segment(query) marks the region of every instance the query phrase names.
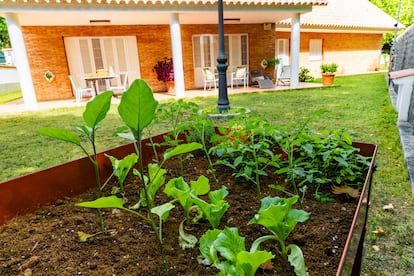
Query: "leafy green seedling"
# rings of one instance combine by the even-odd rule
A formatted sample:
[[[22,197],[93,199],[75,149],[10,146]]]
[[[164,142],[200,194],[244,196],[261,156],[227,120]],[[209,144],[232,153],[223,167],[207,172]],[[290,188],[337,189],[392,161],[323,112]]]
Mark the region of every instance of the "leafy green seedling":
[[[230,206],[224,199],[228,194],[228,192],[225,186],[223,186],[219,189],[208,193],[208,197],[211,203],[208,203],[202,199],[193,194],[191,194],[194,203],[199,206],[203,218],[209,222],[213,228],[218,228],[220,222],[222,217]]]
[[[293,209],[292,207],[298,200],[298,195],[287,199],[276,197],[266,197],[261,200],[261,207],[257,214],[249,222],[249,224],[255,223],[263,226],[273,234],[258,238],[253,244],[252,247],[255,251],[259,247],[261,243],[267,240],[278,240],[281,250],[282,256],[287,259],[294,268],[295,273],[298,275],[307,275],[307,271],[302,251],[299,246],[292,244],[286,245],[286,240],[295,227],[298,222],[303,222],[309,219],[310,214],[302,210]]]
[[[191,187],[188,185],[182,177],[172,179],[165,185],[164,193],[176,199],[181,205],[183,207],[186,218],[186,224],[189,225],[190,223],[190,216],[191,208],[193,205],[193,201],[191,195],[192,194],[196,196],[207,194],[210,190],[209,180],[205,176],[201,176],[195,181],[190,181]]]
[[[113,193],[114,194],[118,193],[116,192],[124,193],[124,183],[127,176],[130,171],[138,161],[138,156],[134,153],[131,154],[126,156],[123,159],[119,160],[116,158],[112,156],[106,154],[106,155],[110,160],[112,164],[113,168],[113,172],[112,175],[116,176],[118,180],[119,187],[119,191],[117,188]]]
[[[38,133],[46,136],[64,141],[79,146],[92,163],[94,168],[96,181],[98,198],[102,196],[102,188],[100,179],[96,145],[95,141],[97,129],[102,121],[106,116],[110,108],[111,100],[113,95],[113,91],[107,91],[100,94],[87,103],[83,116],[84,124],[76,127],[81,133],[86,136],[92,148],[92,153],[88,152],[87,148],[81,143],[81,136],[65,129],[55,128],[44,128],[39,130]],[[98,213],[100,222],[101,232],[104,233],[104,224],[101,212],[98,209]]]
[[[203,257],[199,259],[199,262],[205,265],[212,265],[221,271],[218,275],[229,276],[237,276],[241,275],[248,276],[254,276],[260,265],[265,263],[274,257],[269,251],[262,251],[251,248],[250,251],[246,251],[245,244],[245,238],[239,236],[238,229],[226,227],[224,230],[212,229],[214,230],[208,230],[200,239],[200,251]]]

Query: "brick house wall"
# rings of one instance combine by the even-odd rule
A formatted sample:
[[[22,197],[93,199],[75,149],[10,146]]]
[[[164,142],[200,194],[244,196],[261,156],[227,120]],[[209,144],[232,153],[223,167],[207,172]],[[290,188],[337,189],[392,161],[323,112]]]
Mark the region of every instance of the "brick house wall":
[[[300,54],[300,58],[299,62],[301,66],[308,68],[313,76],[319,78],[321,77],[320,68],[321,63],[336,63],[339,65],[338,74],[359,74],[380,69],[379,68],[382,44],[382,34],[368,34],[346,33],[327,33],[305,32],[301,32]],[[322,39],[322,61],[309,61],[309,39]],[[290,39],[290,33],[284,32],[277,32],[275,36],[278,39],[285,38]]]
[[[69,71],[64,48],[64,37],[95,36],[136,36],[140,64],[141,78],[147,81],[155,92],[165,91],[165,84],[156,79],[156,74],[151,70],[157,61],[165,57],[171,57],[170,30],[169,25],[127,25],[121,26],[28,26],[22,27],[37,100],[42,101],[73,98],[72,88],[68,77]],[[318,77],[320,62],[308,62],[309,38],[323,38],[324,60],[337,62],[340,66],[340,73],[348,74],[361,73],[374,70],[379,64],[382,36],[365,34],[313,33],[301,33],[301,46],[300,65],[310,68],[315,77]],[[265,30],[262,24],[242,25],[229,25],[225,24],[225,33],[243,33],[248,34],[249,42],[249,62],[250,70],[261,69],[260,65],[261,59],[269,59],[275,55],[275,38],[290,38],[290,33],[277,33]],[[194,78],[192,44],[192,34],[217,34],[218,30],[216,25],[181,25],[185,89],[194,89]],[[55,75],[55,79],[50,83],[43,77],[44,71],[51,70]],[[270,75],[271,71],[267,69],[263,74]]]

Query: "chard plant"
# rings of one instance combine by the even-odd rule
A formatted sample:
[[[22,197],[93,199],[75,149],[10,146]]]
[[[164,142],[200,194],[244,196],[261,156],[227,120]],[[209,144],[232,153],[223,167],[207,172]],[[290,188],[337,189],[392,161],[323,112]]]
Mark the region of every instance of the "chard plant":
[[[261,196],[260,177],[268,176],[267,170],[280,167],[280,155],[274,153],[272,149],[273,142],[272,137],[278,134],[278,129],[270,125],[266,119],[261,116],[253,116],[251,115],[233,119],[229,124],[229,128],[219,128],[220,134],[215,136],[212,140],[217,145],[213,147],[212,152],[217,155],[219,159],[216,163],[224,165],[236,170],[235,177],[242,177],[256,185],[257,193],[259,197]]]
[[[97,198],[101,197],[103,188],[100,177],[99,170],[99,166],[97,157],[96,138],[96,133],[102,121],[106,116],[111,104],[111,99],[113,95],[113,91],[107,91],[100,94],[87,103],[83,116],[84,123],[75,127],[80,133],[80,134],[61,128],[44,128],[39,130],[38,133],[53,138],[76,145],[83,151],[90,161],[94,169],[97,188]],[[105,229],[101,211],[98,208],[98,213],[100,224],[101,232],[104,233]],[[88,146],[82,142],[82,137],[86,137],[90,147],[92,151],[88,150]]]
[[[263,226],[272,234],[258,238],[252,245],[252,249],[253,251],[257,250],[262,242],[269,240],[275,240],[279,242],[282,257],[286,258],[294,268],[296,275],[308,275],[302,251],[299,246],[292,244],[286,244],[286,240],[295,227],[298,222],[303,222],[309,219],[310,214],[302,210],[293,209],[292,207],[298,200],[298,195],[290,198],[270,197],[263,198],[261,201],[261,206],[258,212],[249,222],[249,224],[258,224]]]
[[[201,145],[197,143],[181,144],[166,151],[160,164],[148,164],[148,174],[145,173],[142,155],[142,139],[144,129],[150,124],[153,119],[158,102],[154,99],[152,91],[146,82],[142,80],[135,80],[127,91],[123,93],[118,109],[119,114],[129,130],[130,134],[123,134],[120,136],[132,138],[138,158],[138,169],[133,170],[134,174],[138,176],[141,180],[140,202],[131,207],[124,207],[125,199],[113,195],[99,198],[97,200],[80,203],[76,205],[83,207],[99,209],[104,208],[116,208],[133,214],[145,221],[150,225],[155,235],[161,254],[164,270],[167,275],[169,268],[166,259],[165,252],[162,240],[162,223],[166,221],[169,215],[170,210],[175,206],[169,202],[157,206],[155,200],[156,194],[165,183],[165,176],[166,170],[162,168],[166,161],[172,158],[201,148]],[[145,210],[136,210],[141,207],[146,207]],[[154,215],[159,217],[157,226],[157,221]]]
[[[224,230],[215,229],[207,231],[200,239],[200,251],[202,255],[199,259],[199,262],[205,265],[211,265],[219,269],[221,271],[216,275],[231,276],[237,276],[241,275],[248,276],[254,276],[259,267],[273,258],[273,254],[267,251],[262,251],[252,247],[249,251],[246,251],[245,238],[240,236],[237,228],[233,228],[225,227]]]

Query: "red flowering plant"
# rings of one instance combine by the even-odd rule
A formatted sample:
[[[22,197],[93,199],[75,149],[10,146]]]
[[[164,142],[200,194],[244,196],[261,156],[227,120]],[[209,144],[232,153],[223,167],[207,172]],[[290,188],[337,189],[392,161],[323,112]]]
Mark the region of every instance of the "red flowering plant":
[[[174,79],[174,75],[173,62],[172,58],[170,58],[164,57],[164,59],[157,62],[155,66],[153,67],[152,72],[156,72],[158,81],[164,81],[162,82],[173,81]]]

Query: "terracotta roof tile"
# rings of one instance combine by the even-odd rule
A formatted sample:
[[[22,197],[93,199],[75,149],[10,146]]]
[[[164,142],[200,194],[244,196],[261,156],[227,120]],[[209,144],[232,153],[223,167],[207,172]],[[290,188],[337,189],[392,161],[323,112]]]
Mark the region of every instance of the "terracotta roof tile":
[[[308,27],[324,27],[361,29],[376,29],[386,31],[393,31],[396,20],[367,0],[329,0],[328,5],[323,7],[314,6],[312,12],[301,15],[301,26]],[[290,25],[292,20],[288,19],[278,22],[278,24],[285,25]],[[399,27],[403,27],[401,24]]]

